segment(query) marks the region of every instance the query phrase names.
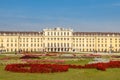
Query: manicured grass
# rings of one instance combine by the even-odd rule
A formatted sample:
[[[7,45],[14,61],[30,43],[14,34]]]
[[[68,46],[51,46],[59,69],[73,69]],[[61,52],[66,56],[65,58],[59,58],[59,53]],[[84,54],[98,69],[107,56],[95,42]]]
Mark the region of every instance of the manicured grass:
[[[0,59],[6,57],[5,55],[0,55]]]
[[[6,66],[0,66],[0,80],[120,80],[120,78],[119,73],[120,75],[120,69],[114,68],[116,69],[107,69],[107,71],[101,71],[94,69],[69,69],[69,70],[68,72],[56,73],[16,73],[12,72],[4,71],[4,67]]]
[[[18,73],[6,71],[4,70],[5,66],[6,65],[0,65],[0,80],[120,80],[120,75],[119,77],[120,72],[120,68],[108,69],[106,71],[102,71],[95,69],[69,69],[69,71],[68,72],[54,73]],[[81,59],[77,61],[73,61],[75,60],[65,62],[65,64],[79,64],[83,65],[88,63],[88,62],[92,60],[93,59],[89,59],[88,58],[84,59]],[[0,55],[0,58],[2,58],[6,56]],[[20,57],[14,57],[16,58],[11,57],[14,59],[18,58]]]
[[[87,59],[86,57],[86,59],[74,60],[70,61],[72,60],[68,61],[65,61],[65,64],[72,64],[79,65],[80,64],[81,65],[88,64],[89,61],[92,61],[92,59]]]

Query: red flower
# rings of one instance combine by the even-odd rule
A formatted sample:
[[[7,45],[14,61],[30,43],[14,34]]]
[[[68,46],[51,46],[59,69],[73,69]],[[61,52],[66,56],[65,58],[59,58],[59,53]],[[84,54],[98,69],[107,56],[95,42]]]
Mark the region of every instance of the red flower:
[[[11,65],[7,65],[5,68],[6,71],[19,72],[25,72],[38,73],[44,73],[57,72],[63,72],[68,71],[68,68],[70,68],[66,65],[50,64],[9,64]]]
[[[101,63],[100,62],[97,66],[97,70],[99,70],[106,71],[106,70],[105,66]]]

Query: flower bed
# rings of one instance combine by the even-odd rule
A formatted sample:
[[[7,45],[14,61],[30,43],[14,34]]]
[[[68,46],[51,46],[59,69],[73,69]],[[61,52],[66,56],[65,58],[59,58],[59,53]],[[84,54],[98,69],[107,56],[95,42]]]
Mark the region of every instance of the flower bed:
[[[87,64],[83,66],[81,65],[69,65],[70,68],[77,68],[82,69],[82,68],[86,69],[95,68],[98,70],[100,70],[104,71],[108,68],[120,68],[120,61],[111,61],[107,63],[99,63]]]
[[[106,71],[107,68],[120,68],[120,61],[111,61],[107,63],[99,63],[87,64],[83,66],[81,65],[73,65],[69,64],[71,65],[66,65],[52,64],[10,64],[5,67],[6,72],[7,71],[18,72],[23,72],[38,73],[48,73],[52,72],[50,73],[57,72],[64,72],[68,71],[69,68],[78,69],[87,69],[96,68],[98,70]]]
[[[86,58],[101,58],[103,56],[99,54],[84,54],[86,55],[82,55],[81,57]]]
[[[53,53],[49,53],[45,54],[45,56],[57,56],[57,54]]]
[[[53,72],[51,73],[56,72],[64,72],[68,71],[68,66],[67,65],[63,65],[51,64],[10,64],[6,66],[5,69],[6,71],[19,72],[24,72],[37,73],[48,73]]]
[[[22,59],[35,59],[40,57],[36,55],[25,55],[19,58]]]
[[[0,65],[4,65],[13,64],[23,64],[27,62],[20,60],[0,60]]]

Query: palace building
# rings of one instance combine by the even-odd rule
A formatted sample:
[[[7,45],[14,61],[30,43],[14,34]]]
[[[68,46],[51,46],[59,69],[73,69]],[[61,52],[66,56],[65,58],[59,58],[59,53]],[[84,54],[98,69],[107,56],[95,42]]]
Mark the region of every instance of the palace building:
[[[57,27],[59,28],[44,29],[40,32],[30,32],[6,31],[0,31],[0,52],[13,52],[22,51],[39,52],[43,51],[52,52],[120,52],[120,33],[118,32],[74,32],[73,29],[67,29],[61,28]]]

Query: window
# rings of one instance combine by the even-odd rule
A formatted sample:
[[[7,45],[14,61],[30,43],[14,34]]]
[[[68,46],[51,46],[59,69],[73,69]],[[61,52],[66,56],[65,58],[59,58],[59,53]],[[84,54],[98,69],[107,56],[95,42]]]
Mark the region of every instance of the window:
[[[56,47],[56,43],[54,43],[54,47]]]
[[[14,49],[11,49],[11,53],[13,50]]]
[[[63,35],[62,31],[61,33],[61,37]]]
[[[25,44],[21,44],[23,45],[24,48],[25,46]]]
[[[89,46],[91,47],[91,43]]]
[[[31,48],[33,45],[34,44],[31,44]]]
[[[26,47],[28,47],[28,44],[26,44]]]
[[[43,46],[41,43],[41,48]]]
[[[28,42],[28,38],[26,38],[26,42]]]
[[[100,47],[100,44],[98,44],[98,47]]]
[[[37,44],[37,47],[39,47],[39,44]]]
[[[107,47],[107,44],[103,45],[106,47]]]
[[[64,43],[64,47],[66,47],[66,43]]]
[[[7,47],[9,47],[9,44],[7,44]]]
[[[59,43],[57,43],[57,47],[59,47]]]
[[[54,32],[54,35],[56,35],[56,32]]]
[[[17,44],[15,44],[15,47],[17,47]]]
[[[11,37],[11,42],[13,42],[13,39]]]
[[[23,42],[25,42],[25,38],[23,38]]]
[[[48,35],[49,37],[49,33],[48,31]]]
[[[76,47],[78,47],[78,44],[76,44]]]
[[[103,44],[101,44],[101,47],[103,47]]]
[[[69,32],[67,32],[68,37],[69,36]]]
[[[88,44],[86,44],[86,47],[88,47]]]
[[[53,47],[53,43],[51,43],[51,47]]]
[[[50,47],[49,43],[48,42],[48,47]]]
[[[78,45],[81,47],[81,44]]]
[[[69,43],[67,43],[67,47],[69,47]]]
[[[39,42],[39,38],[37,38],[37,42]]]
[[[115,47],[117,47],[117,44],[115,44]]]
[[[59,37],[59,32],[57,34]]]
[[[84,43],[83,46],[84,48]]]

